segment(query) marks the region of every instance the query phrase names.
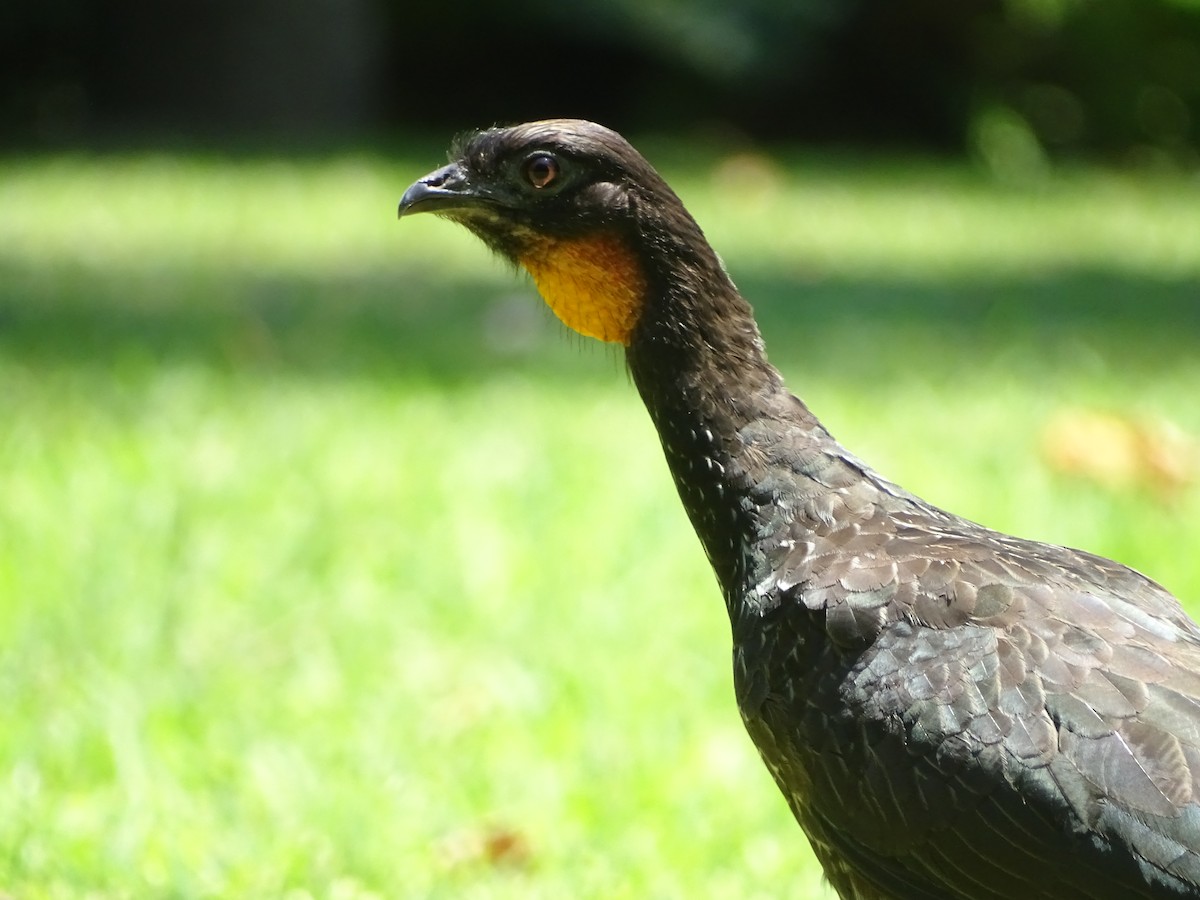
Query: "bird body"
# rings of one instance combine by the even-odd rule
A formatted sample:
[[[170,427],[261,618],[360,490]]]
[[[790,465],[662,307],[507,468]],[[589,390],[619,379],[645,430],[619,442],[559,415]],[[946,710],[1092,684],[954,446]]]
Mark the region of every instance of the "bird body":
[[[529,270],[548,304],[564,322],[582,333],[623,344],[631,375],[657,429],[678,493],[716,574],[732,624],[735,696],[745,725],[839,895],[844,898],[1119,898],[1200,896],[1200,631],[1169,592],[1130,568],[1086,553],[1007,536],[939,509],[882,478],[837,443],[768,362],[751,309],[675,193],[622,137],[591,122],[557,120],[482,131],[454,148],[451,164],[414,183],[401,200],[401,214],[430,210],[465,225],[494,250]]]

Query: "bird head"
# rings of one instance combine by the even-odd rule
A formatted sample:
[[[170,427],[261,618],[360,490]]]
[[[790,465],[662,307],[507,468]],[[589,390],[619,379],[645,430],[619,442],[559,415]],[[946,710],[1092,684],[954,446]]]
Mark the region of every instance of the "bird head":
[[[562,119],[484,130],[457,142],[451,151],[451,162],[413,183],[399,203],[399,216],[429,211],[464,225],[497,253],[529,271],[545,301],[568,326],[587,336],[628,345],[645,308],[655,280],[662,277],[662,261],[678,243],[674,257],[708,249],[699,229],[662,178],[623,137],[611,130],[587,121]]]

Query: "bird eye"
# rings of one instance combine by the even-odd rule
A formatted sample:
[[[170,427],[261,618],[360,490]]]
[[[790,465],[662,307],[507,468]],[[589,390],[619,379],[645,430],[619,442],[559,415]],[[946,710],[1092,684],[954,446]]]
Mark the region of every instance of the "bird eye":
[[[534,188],[539,189],[547,187],[558,177],[560,169],[558,162],[553,156],[542,153],[530,157],[525,163],[523,171],[524,177]]]

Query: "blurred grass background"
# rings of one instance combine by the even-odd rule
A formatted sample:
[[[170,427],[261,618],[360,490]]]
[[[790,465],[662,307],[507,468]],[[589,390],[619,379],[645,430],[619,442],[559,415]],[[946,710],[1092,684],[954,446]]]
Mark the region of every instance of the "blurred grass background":
[[[731,694],[726,613],[618,353],[566,334],[529,287],[448,222],[393,219],[401,190],[443,158],[439,145],[415,141],[397,150],[282,156],[158,152],[11,154],[0,161],[0,867],[0,892],[13,897],[823,897],[818,868],[742,730]],[[793,152],[697,153],[694,141],[639,140],[690,206],[759,313],[772,359],[840,439],[887,475],[931,500],[995,527],[1112,556],[1153,575],[1200,612],[1200,494],[1193,481],[1200,392],[1200,183],[1188,175],[1136,176],[1080,167],[1014,184],[967,165]],[[1125,468],[1105,468],[1108,439],[1138,438]],[[1157,434],[1170,435],[1172,465],[1156,462]]]

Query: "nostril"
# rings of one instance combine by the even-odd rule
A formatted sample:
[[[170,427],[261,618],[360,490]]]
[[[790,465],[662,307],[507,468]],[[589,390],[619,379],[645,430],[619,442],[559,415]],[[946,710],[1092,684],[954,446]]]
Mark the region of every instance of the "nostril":
[[[427,174],[409,187],[401,198],[398,208],[398,216],[423,211],[439,211],[470,204],[473,200],[477,200],[471,193],[468,179],[457,164],[450,164]]]
[[[450,164],[426,175],[419,183],[427,188],[436,190],[443,189],[453,190],[462,187],[465,183],[465,179],[459,166],[455,164]]]

